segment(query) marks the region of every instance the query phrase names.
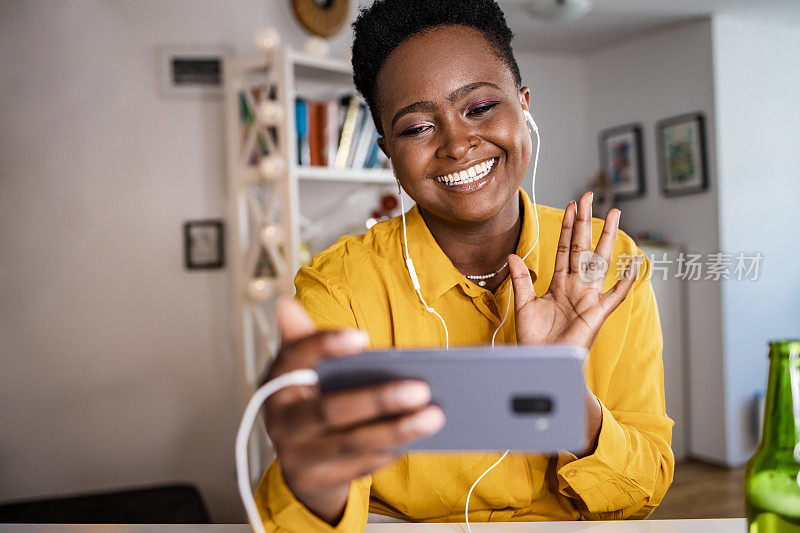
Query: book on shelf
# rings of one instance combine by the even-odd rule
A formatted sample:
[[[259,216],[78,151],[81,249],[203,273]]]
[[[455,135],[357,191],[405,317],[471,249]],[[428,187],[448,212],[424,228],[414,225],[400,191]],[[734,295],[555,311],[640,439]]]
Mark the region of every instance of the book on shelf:
[[[388,168],[388,160],[377,144],[378,135],[366,104],[354,95],[349,94],[325,100],[313,100],[297,97],[295,104],[298,154],[297,161],[299,165],[322,166],[339,170],[356,169]]]
[[[297,151],[295,163],[301,166],[320,166],[343,171],[349,169],[382,169],[389,168],[388,160],[377,144],[378,135],[367,106],[356,94],[344,94],[321,100],[296,98],[294,105]],[[278,129],[275,125],[265,129],[258,129],[255,119],[255,108],[265,100],[274,100],[276,96],[274,88],[264,85],[258,85],[239,91],[239,116],[241,127],[241,141],[244,148],[249,135],[255,135],[255,145],[248,159],[250,165],[258,165],[262,158],[278,147]]]
[[[310,165],[309,131],[308,108],[307,102],[297,99],[295,102],[295,122],[297,134],[298,159],[297,162],[300,165]]]

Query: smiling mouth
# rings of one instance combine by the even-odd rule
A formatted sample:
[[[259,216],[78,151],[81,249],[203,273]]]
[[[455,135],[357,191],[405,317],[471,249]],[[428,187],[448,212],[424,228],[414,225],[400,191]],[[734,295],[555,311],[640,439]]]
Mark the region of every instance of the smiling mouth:
[[[489,160],[483,161],[464,170],[436,177],[435,180],[446,185],[459,185],[471,183],[480,180],[490,173],[498,158],[496,157]]]

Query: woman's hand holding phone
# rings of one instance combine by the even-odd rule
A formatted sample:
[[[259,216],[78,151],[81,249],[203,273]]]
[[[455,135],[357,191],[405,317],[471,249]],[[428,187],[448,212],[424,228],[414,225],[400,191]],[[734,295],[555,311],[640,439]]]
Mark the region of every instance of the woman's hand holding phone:
[[[422,381],[395,381],[389,383],[352,390],[321,394],[317,386],[294,386],[278,391],[265,404],[267,432],[274,445],[286,482],[299,501],[323,520],[332,524],[339,522],[346,505],[351,481],[375,471],[398,459],[397,447],[434,433],[442,427],[445,418],[440,408],[430,404],[430,388]],[[364,351],[368,345],[368,337],[364,332],[356,330],[336,330],[318,331],[300,304],[292,298],[279,300],[277,312],[283,343],[265,381],[293,370],[314,367],[321,359],[351,355]]]

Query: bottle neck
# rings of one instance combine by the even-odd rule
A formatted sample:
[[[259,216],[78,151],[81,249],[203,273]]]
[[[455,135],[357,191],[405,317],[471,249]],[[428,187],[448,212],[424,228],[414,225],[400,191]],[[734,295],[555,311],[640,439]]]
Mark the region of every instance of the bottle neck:
[[[785,450],[800,455],[800,343],[795,342],[789,343],[782,343],[772,343],[770,351],[770,363],[762,440],[762,447],[776,450]]]

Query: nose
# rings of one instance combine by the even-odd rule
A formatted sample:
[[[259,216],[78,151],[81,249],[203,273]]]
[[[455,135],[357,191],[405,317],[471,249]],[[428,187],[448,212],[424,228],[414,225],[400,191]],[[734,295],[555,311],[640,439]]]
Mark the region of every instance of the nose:
[[[467,124],[462,121],[457,119],[453,119],[442,124],[440,128],[440,134],[441,138],[439,146],[436,151],[436,157],[441,158],[450,158],[456,160],[462,159],[473,146],[477,146],[478,140],[471,132]]]

